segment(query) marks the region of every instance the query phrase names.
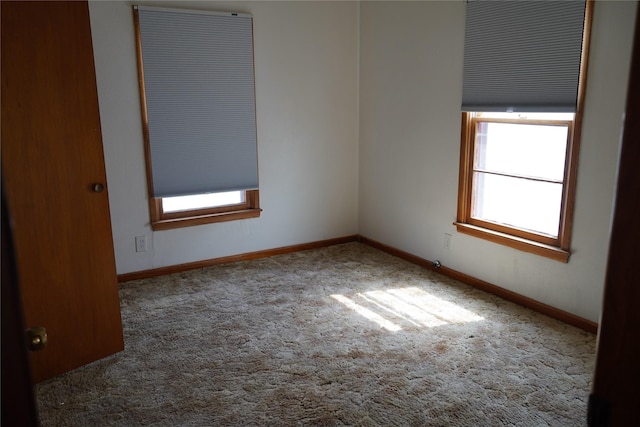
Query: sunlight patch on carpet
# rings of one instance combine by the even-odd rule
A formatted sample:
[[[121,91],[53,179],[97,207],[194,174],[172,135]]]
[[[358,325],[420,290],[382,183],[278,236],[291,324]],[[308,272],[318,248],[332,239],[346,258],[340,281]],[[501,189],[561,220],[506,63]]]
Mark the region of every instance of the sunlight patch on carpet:
[[[330,296],[369,320],[374,322],[389,331],[398,331],[403,329],[402,324],[406,324],[410,327],[435,327],[450,324],[456,324],[480,321],[484,318],[458,305],[435,296],[417,287],[408,287],[359,293],[350,298],[344,295],[336,294]]]
[[[401,327],[388,320],[374,312],[346,297],[338,294],[331,295],[331,297],[342,303],[349,308],[355,311],[366,318],[379,324],[381,327],[390,331],[397,331],[402,329]]]

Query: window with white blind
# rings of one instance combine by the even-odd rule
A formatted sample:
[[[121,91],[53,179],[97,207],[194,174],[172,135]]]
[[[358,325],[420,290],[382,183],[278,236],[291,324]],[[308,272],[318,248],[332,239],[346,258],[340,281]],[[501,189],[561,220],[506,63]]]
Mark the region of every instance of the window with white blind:
[[[260,215],[259,206],[252,17],[246,14],[134,6],[139,75],[150,203],[151,222],[154,230],[256,217]]]
[[[568,263],[570,252],[570,242],[583,96],[584,92],[591,3],[582,1],[547,2],[543,1],[510,2],[487,0],[468,0],[467,7],[465,41],[460,174],[457,222],[458,231]]]

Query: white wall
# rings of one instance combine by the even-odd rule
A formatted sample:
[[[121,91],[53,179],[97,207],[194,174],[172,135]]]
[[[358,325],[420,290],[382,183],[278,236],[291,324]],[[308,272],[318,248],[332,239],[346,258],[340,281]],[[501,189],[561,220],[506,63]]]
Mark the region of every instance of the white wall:
[[[154,232],[150,229],[147,196],[131,2],[89,1],[90,13],[117,270],[119,274],[349,235],[357,233],[358,79],[358,11],[356,3],[348,2],[159,2],[163,6],[252,13],[254,17],[254,37],[260,196],[263,212],[260,218]],[[149,252],[135,253],[134,236],[147,235]]]
[[[262,218],[156,232],[152,232],[149,223],[131,2],[89,2],[118,274],[359,233],[430,260],[439,259],[446,266],[597,322],[601,304],[614,192],[621,121],[624,107],[636,2],[596,2],[587,93],[570,263],[564,264],[457,233],[452,224],[456,214],[460,133],[460,114],[465,6],[463,1],[385,2],[309,2],[174,2],[173,6],[203,9],[250,12],[254,17],[258,141]],[[135,253],[134,236],[147,235],[149,252]],[[452,235],[450,249],[443,249],[444,232]]]
[[[579,165],[571,260],[566,264],[519,251],[456,232],[452,224],[456,216],[460,132],[460,109],[463,57],[465,2],[364,2],[360,12],[360,185],[359,222],[360,234],[430,260],[438,259],[446,266],[596,322],[601,307],[614,193],[619,140],[625,103],[636,2],[597,2],[595,7],[582,141]],[[443,248],[444,233],[452,234],[450,249]]]

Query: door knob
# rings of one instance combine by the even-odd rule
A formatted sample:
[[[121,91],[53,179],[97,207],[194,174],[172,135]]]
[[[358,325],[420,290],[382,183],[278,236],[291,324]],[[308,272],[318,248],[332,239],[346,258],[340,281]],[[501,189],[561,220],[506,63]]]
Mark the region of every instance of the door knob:
[[[42,349],[46,346],[48,342],[48,338],[46,328],[39,326],[37,327],[31,328],[26,331],[28,349],[31,351],[38,351]]]
[[[92,190],[97,193],[101,193],[104,189],[104,184],[100,183],[96,183],[92,184]]]

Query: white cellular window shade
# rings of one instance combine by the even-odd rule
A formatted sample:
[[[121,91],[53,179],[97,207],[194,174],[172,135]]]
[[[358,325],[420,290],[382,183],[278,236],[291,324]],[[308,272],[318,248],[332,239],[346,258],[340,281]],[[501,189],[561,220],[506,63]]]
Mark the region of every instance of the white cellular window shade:
[[[257,147],[255,103],[252,17],[246,14],[224,13],[136,6],[139,32],[139,44],[145,103],[154,198],[242,190],[258,189]]]
[[[585,0],[540,1],[528,0],[501,1],[489,0],[468,0],[466,7],[466,24],[464,56],[464,73],[462,111],[565,112],[575,112],[576,108],[581,59],[585,9]]]

